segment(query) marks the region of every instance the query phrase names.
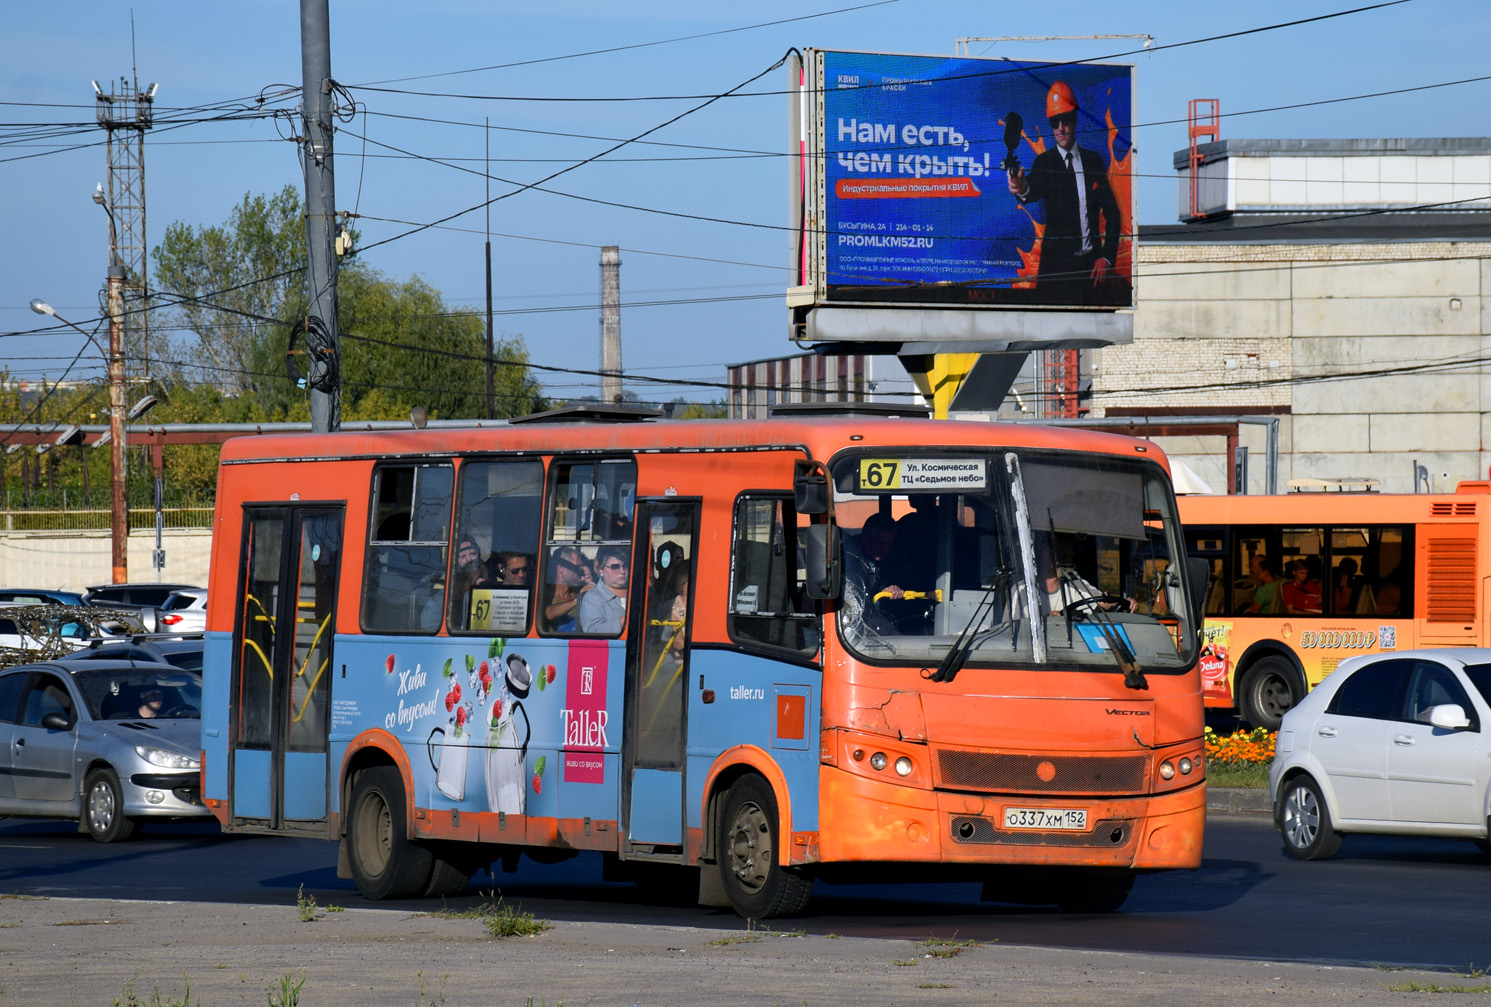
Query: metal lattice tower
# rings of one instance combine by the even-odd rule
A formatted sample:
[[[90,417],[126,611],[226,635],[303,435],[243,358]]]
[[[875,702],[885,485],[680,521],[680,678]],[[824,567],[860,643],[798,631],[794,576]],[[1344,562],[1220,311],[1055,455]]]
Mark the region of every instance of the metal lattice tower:
[[[95,81],[97,121],[107,133],[107,193],[94,195],[109,215],[110,265],[122,265],[125,270],[122,292],[125,360],[130,377],[149,377],[149,341],[147,303],[147,265],[144,136],[153,123],[153,100],[157,86],[154,82],[143,94],[139,89],[137,77],[132,83],[121,76],[116,93],[113,84],[106,95]]]

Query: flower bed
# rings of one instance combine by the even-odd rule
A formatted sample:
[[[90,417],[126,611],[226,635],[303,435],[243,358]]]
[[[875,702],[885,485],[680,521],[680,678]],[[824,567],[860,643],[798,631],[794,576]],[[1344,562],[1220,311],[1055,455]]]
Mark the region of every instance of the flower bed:
[[[1268,769],[1274,754],[1276,733],[1260,728],[1249,731],[1236,730],[1230,735],[1221,735],[1208,726],[1204,733],[1208,785],[1216,787],[1264,788],[1267,784]]]

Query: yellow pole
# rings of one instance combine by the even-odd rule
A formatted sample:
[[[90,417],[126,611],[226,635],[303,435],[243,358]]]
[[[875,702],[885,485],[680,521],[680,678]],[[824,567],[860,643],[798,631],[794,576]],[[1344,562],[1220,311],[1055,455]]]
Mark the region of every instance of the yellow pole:
[[[903,364],[919,390],[931,403],[934,418],[946,420],[952,399],[979,357],[978,353],[957,353],[953,354],[935,354],[901,357]]]

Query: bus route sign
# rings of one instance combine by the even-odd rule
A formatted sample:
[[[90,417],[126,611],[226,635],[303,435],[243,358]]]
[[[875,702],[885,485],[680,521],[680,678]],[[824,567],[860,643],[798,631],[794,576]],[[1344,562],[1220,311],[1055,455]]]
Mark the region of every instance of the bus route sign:
[[[874,493],[899,491],[911,492],[983,491],[987,483],[987,474],[984,460],[975,458],[867,458],[860,461],[858,479],[860,492]]]

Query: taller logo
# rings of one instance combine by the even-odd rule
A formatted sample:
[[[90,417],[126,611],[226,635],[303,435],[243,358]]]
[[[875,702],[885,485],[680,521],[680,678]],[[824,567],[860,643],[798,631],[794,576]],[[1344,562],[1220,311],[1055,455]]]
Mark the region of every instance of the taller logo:
[[[609,648],[605,641],[575,640],[569,643],[565,706],[561,711],[563,731],[563,781],[582,783],[605,783],[604,751],[609,747],[607,699]]]

